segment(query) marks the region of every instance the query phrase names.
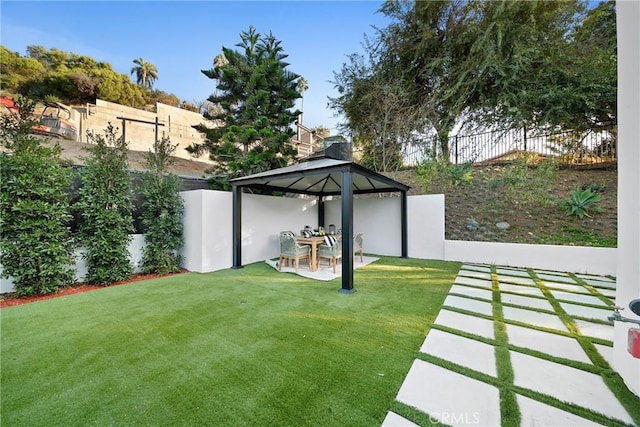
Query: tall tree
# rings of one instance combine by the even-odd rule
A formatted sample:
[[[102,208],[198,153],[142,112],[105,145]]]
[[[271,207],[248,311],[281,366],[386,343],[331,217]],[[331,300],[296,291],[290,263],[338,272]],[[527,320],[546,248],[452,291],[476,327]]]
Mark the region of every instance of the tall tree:
[[[35,123],[27,119],[33,110],[33,104],[23,99],[19,103],[21,115],[0,114],[0,201],[0,261],[3,277],[12,277],[18,295],[42,294],[54,292],[60,287],[71,284],[74,278],[73,263],[73,250],[69,224],[71,218],[68,191],[71,181],[71,172],[63,166],[60,156],[62,150],[58,144],[52,147],[44,145],[42,140],[32,134],[31,127]]]
[[[384,50],[381,59],[383,69],[395,76],[400,81],[407,94],[413,97],[413,106],[421,110],[421,115],[435,131],[437,144],[434,145],[434,155],[449,161],[449,135],[465,108],[465,94],[453,95],[450,90],[453,86],[457,68],[467,55],[469,43],[463,32],[465,22],[474,14],[470,3],[462,0],[410,1],[403,0],[399,1],[387,0],[380,11],[392,19],[392,23],[380,34]],[[427,133],[425,129],[417,128],[418,132]]]
[[[500,125],[513,128],[528,127],[545,127],[558,122],[565,113],[575,107],[576,94],[581,91],[576,85],[577,57],[572,51],[572,39],[584,8],[583,2],[561,0],[517,2],[502,0],[489,2],[476,2],[472,5],[477,12],[475,21],[466,25],[463,33],[473,41],[469,54],[457,71],[452,89],[455,94],[465,93],[468,110],[474,121],[484,125]]]
[[[189,146],[189,151],[195,154],[209,153],[211,159],[215,161],[213,173],[225,176],[214,183],[214,188],[228,188],[227,179],[285,166],[296,154],[296,150],[288,143],[295,133],[291,126],[300,112],[293,110],[296,99],[300,97],[297,87],[297,81],[300,76],[287,70],[286,56],[280,42],[271,34],[263,36],[251,27],[240,34],[241,42],[236,45],[240,50],[223,47],[223,54],[228,62],[201,72],[210,78],[216,80],[219,93],[207,98],[211,103],[220,105],[220,112],[204,115],[208,118],[219,121],[222,125],[212,129],[204,125],[196,125],[196,129],[205,135],[205,142]]]
[[[362,152],[360,163],[376,171],[393,171],[403,166],[401,153],[403,144],[409,143],[412,138],[412,132],[417,128],[420,118],[417,114],[418,110],[413,103],[414,99],[402,83],[402,79],[381,68],[375,47],[370,44],[365,44],[365,50],[368,56],[353,54],[349,56],[349,62],[344,64],[340,73],[334,73],[334,84],[341,96],[330,99],[330,105],[345,116],[348,122],[343,125],[352,132],[354,145]]]
[[[129,278],[133,272],[128,246],[131,239],[130,235],[133,231],[133,198],[127,160],[127,144],[122,136],[117,136],[117,129],[109,123],[104,135],[89,133],[90,144],[85,148],[90,155],[85,159],[87,166],[81,174],[82,184],[79,191],[80,199],[77,205],[81,214],[80,234],[87,249],[84,255],[88,265],[87,282],[106,285]]]
[[[144,196],[142,219],[142,225],[146,244],[143,250],[142,263],[142,271],[148,273],[156,273],[161,274],[180,271],[182,257],[179,252],[184,243],[183,230],[183,221],[184,203],[179,193],[180,189],[180,178],[175,174],[167,172],[173,161],[172,157],[178,145],[172,145],[168,137],[159,140],[154,147],[154,151],[149,151],[146,156],[146,172],[143,179],[144,186],[142,192]]]
[[[131,70],[131,74],[136,74],[136,83],[144,88],[150,89],[153,87],[153,83],[158,79],[158,73],[156,67],[151,63],[146,61],[142,58],[138,58],[133,61],[134,64],[136,64]]]

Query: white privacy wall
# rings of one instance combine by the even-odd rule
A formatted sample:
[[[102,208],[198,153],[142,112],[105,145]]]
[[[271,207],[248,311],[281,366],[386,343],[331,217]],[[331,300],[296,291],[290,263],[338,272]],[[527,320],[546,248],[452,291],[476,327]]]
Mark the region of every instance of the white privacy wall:
[[[640,45],[640,1],[616,1],[617,21],[618,73],[618,257],[616,305],[624,307],[623,315],[636,320],[640,319],[629,310],[628,306],[631,299],[640,298],[640,168],[640,146],[639,142],[640,130]],[[614,330],[614,367],[619,373],[631,391],[640,395],[640,359],[633,358],[627,351],[628,329],[640,327],[629,323],[616,322]]]
[[[279,235],[280,231],[292,231],[297,234],[307,225],[314,226],[317,222],[318,213],[316,200],[285,197],[279,197],[243,194],[242,199],[242,263],[247,264],[279,256],[280,250]]]
[[[379,255],[400,256],[401,252],[400,223],[400,199],[396,197],[388,197],[384,198],[367,198],[363,199],[353,198],[353,235],[363,231],[363,246],[365,252]],[[341,212],[341,200],[330,200],[325,202],[325,228],[334,223],[337,229],[342,229]]]
[[[444,243],[444,260],[469,262],[507,266],[536,268],[579,273],[585,273],[601,275],[616,275],[617,269],[617,248],[608,248],[509,243],[460,241],[447,239]]]
[[[407,205],[408,209],[407,219],[408,225],[408,256],[412,258],[427,259],[435,259],[439,260],[444,259],[445,219],[445,199],[443,194],[437,195],[428,195],[412,196],[408,197]]]
[[[145,245],[144,235],[140,234],[131,235],[131,241],[128,246],[131,262],[135,272],[140,272],[141,268],[142,252]],[[88,269],[86,262],[83,258],[83,253],[85,252],[85,248],[79,247],[74,251],[75,265],[75,280],[78,284],[84,282]],[[0,279],[0,293],[7,293],[15,291],[13,283],[13,279],[11,277]],[[0,265],[0,272],[2,272],[2,265]]]
[[[209,272],[232,267],[233,260],[232,242],[232,193],[207,190],[181,191],[185,206],[184,225],[185,245],[182,252],[186,269],[196,272]],[[242,210],[242,226],[241,230],[242,246],[242,265],[279,256],[279,233],[288,229],[297,233],[307,224],[311,225],[317,223],[317,204],[315,200],[243,194],[241,198]]]
[[[402,251],[401,230],[401,197],[371,197],[369,198],[354,198],[353,233],[364,232],[363,243],[365,252],[373,254],[391,256],[400,256]],[[443,259],[444,225],[444,195],[421,195],[419,196],[408,196],[407,201],[408,256],[412,258],[429,259]],[[325,228],[334,223],[337,229],[341,229],[341,200],[330,200],[325,203]]]

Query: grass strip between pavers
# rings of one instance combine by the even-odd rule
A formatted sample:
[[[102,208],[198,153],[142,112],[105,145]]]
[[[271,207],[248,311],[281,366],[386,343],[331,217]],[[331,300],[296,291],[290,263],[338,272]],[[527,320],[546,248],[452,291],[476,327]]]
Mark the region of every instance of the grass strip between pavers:
[[[207,274],[189,273],[128,284],[2,309],[1,414],[1,425],[58,426],[81,425],[214,425],[221,426],[380,425],[393,403],[400,387],[459,270],[460,263],[385,257],[354,272],[355,294],[340,294],[340,278],[326,283],[279,273],[263,262]]]
[[[504,321],[498,277],[496,271],[496,266],[492,264],[491,269],[493,296],[494,335],[496,340],[495,351],[497,373],[500,383],[512,385],[514,381],[514,373],[510,358],[508,346],[508,338]],[[517,402],[516,396],[511,387],[500,387],[500,397],[501,423],[502,427],[513,427],[520,426],[521,422],[521,414],[519,406]]]

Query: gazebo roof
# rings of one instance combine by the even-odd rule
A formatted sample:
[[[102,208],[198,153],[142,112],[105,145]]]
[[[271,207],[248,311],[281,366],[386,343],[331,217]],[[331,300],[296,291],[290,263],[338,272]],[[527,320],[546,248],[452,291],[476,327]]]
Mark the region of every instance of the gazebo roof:
[[[341,173],[350,172],[352,176],[353,194],[381,193],[388,192],[407,191],[410,187],[351,161],[322,157],[310,160],[306,162],[230,180],[231,186],[259,188],[266,190],[315,195],[316,196],[341,195]]]

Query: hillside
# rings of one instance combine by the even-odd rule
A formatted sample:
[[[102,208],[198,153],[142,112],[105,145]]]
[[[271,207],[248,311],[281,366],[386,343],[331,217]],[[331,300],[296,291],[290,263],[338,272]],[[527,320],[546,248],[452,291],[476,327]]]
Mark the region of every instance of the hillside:
[[[447,239],[458,240],[598,246],[615,246],[617,238],[617,172],[616,168],[590,169],[563,168],[541,174],[532,169],[523,170],[505,165],[472,167],[471,182],[452,185],[443,177],[435,178],[427,188],[414,169],[385,174],[412,187],[408,195],[429,194],[445,194],[445,235]],[[560,202],[569,196],[572,191],[583,186],[590,186],[600,191],[602,210],[582,219],[575,216],[566,216]],[[176,158],[170,172],[189,177],[204,177],[210,164]],[[82,165],[82,156],[87,156],[82,148],[88,144],[66,141],[59,141],[63,149],[63,158]],[[143,169],[145,152],[130,151],[129,160],[131,169]],[[502,230],[495,225],[501,222],[509,223],[509,228]]]
[[[412,187],[409,194],[445,194],[446,239],[454,240],[488,241],[520,243],[601,246],[615,247],[617,239],[617,169],[577,169],[563,168],[539,175],[532,169],[522,172],[506,166],[477,166],[472,169],[472,181],[455,186],[441,178],[433,181],[427,190],[413,169],[388,175]],[[599,204],[603,210],[581,219],[576,216],[566,216],[562,201],[568,197],[572,191],[587,185],[597,190],[602,199]],[[502,230],[495,225],[501,222],[509,223],[509,228]]]

